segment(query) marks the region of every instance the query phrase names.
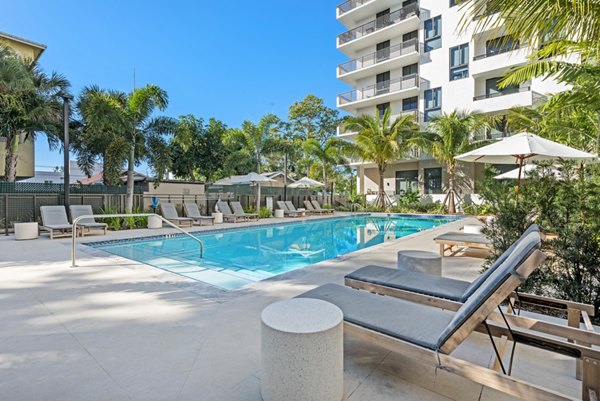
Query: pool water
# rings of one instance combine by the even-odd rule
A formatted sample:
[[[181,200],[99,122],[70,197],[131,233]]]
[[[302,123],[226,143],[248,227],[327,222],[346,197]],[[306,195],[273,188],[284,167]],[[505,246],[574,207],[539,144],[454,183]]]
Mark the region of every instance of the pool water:
[[[399,216],[366,216],[360,216],[313,220],[292,223],[239,228],[193,234],[204,242],[204,257],[200,259],[199,244],[186,236],[145,238],[122,241],[95,242],[88,245],[102,250],[224,289],[230,290],[319,262],[438,226],[453,220],[442,216],[429,217]]]

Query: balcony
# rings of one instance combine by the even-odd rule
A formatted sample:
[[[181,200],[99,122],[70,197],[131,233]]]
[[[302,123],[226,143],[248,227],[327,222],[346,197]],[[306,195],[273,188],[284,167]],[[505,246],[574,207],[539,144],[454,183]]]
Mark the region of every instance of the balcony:
[[[358,25],[359,21],[364,21],[374,15],[378,12],[385,9],[390,8],[394,9],[398,7],[398,0],[348,0],[338,6],[336,10],[336,14],[338,21],[350,29]]]
[[[367,3],[374,1],[375,0],[348,0],[341,4],[337,7],[337,14],[338,18],[345,14],[354,10],[358,7],[359,7]]]
[[[494,113],[507,110],[515,106],[532,106],[537,97],[537,93],[533,92],[530,86],[523,86],[519,88],[501,91],[493,93],[475,96],[473,100],[477,103],[473,106],[478,110],[484,113]]]
[[[471,68],[471,73],[474,78],[485,75],[497,75],[498,73],[502,73],[509,67],[524,65],[527,61],[527,52],[525,48],[513,48],[503,49],[500,51],[487,52],[479,55],[474,56]]]
[[[419,44],[418,39],[413,39],[408,41],[395,45],[347,62],[343,63],[338,66],[337,74],[338,78],[343,80],[347,83],[352,84],[358,79],[377,74],[392,69],[396,66],[400,66],[417,62],[419,58]]]
[[[409,76],[382,82],[369,86],[338,95],[337,102],[337,106],[347,111],[380,103],[397,100],[401,99],[405,97],[414,96],[419,94],[420,79],[417,73]]]
[[[392,27],[399,29],[399,34],[404,29],[418,29],[419,25],[419,5],[414,3],[395,11],[341,34],[337,38],[337,47],[349,54],[353,54],[359,47],[364,48],[376,44],[381,38],[381,31],[388,30]],[[367,37],[371,39],[367,41],[361,40],[359,44],[359,39]]]

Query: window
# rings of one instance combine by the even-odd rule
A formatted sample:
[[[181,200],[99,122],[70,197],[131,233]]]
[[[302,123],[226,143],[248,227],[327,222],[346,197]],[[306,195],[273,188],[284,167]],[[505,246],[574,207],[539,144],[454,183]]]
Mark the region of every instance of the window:
[[[390,82],[390,71],[379,74],[377,74],[376,79],[376,95],[384,94],[389,92]]]
[[[396,171],[396,186],[395,190],[396,194],[401,194],[409,190],[414,191],[418,190],[418,170],[411,170],[409,171]]]
[[[418,0],[406,0],[402,2],[402,7],[406,7],[411,4],[415,4],[418,3]]]
[[[416,63],[414,64],[408,65],[403,67],[402,70],[402,76],[405,77],[418,74],[418,64]]]
[[[388,39],[387,41],[379,43],[376,46],[376,58],[377,62],[380,62],[389,59],[390,53],[390,42]]]
[[[390,24],[390,20],[389,16],[390,12],[390,8],[380,12],[376,14],[376,28],[379,29],[387,26]]]
[[[450,0],[449,3],[450,3],[449,6],[452,7],[453,7],[460,4],[461,2],[461,0]]]
[[[438,194],[442,193],[442,171],[441,167],[437,168],[428,168],[424,169],[424,189],[426,194]]]
[[[418,97],[416,96],[414,97],[406,98],[402,100],[402,110],[405,111],[415,110],[418,109]]]
[[[485,93],[487,97],[493,97],[502,95],[507,94],[515,93],[519,91],[520,85],[511,85],[500,89],[498,86],[499,81],[503,78],[499,77],[496,77],[492,78],[486,80],[485,84],[485,88],[486,92]]]
[[[442,26],[441,15],[433,18],[429,19],[424,22],[425,34],[425,39],[424,43],[425,49],[425,53],[430,51],[441,47],[441,30]]]
[[[498,38],[486,41],[486,55],[490,56],[506,52],[515,49],[519,48],[519,42],[514,40],[512,36],[509,35]]]
[[[386,103],[384,103],[376,105],[376,108],[378,112],[380,117],[384,117],[383,116],[386,110],[390,107],[390,103],[388,102]]]
[[[415,31],[409,32],[405,34],[403,34],[402,38],[403,42],[406,42],[413,39],[418,39],[418,32],[416,29]]]
[[[456,80],[468,77],[469,73],[469,47],[468,43],[453,47],[450,50],[450,81]]]
[[[429,121],[432,117],[441,113],[441,107],[442,103],[441,94],[441,88],[430,89],[425,91],[425,122]]]

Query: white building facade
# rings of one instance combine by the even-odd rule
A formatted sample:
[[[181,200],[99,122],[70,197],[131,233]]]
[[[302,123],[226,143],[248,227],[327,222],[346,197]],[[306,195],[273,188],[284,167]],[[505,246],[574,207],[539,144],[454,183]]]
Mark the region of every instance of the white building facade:
[[[392,117],[411,112],[419,124],[426,124],[431,117],[442,112],[449,113],[456,109],[502,115],[512,106],[531,106],[548,94],[564,90],[563,86],[549,80],[534,80],[515,87],[499,89],[496,83],[510,67],[524,64],[528,58],[525,44],[518,45],[500,30],[474,31],[474,24],[468,22],[464,31],[464,10],[452,0],[348,0],[337,7],[337,19],[347,29],[337,37],[337,48],[349,58],[337,67],[337,77],[353,89],[337,96],[337,107],[353,115],[375,115],[378,109],[391,108]],[[431,194],[434,199],[440,199],[445,192],[447,181],[445,170],[432,158],[416,153],[389,166],[385,174],[385,190],[388,195],[395,195],[408,188],[417,189],[423,194]],[[374,165],[357,161],[354,165],[358,172],[358,191],[363,194],[376,193],[378,188],[378,172]],[[483,166],[470,163],[461,165],[459,184],[462,193],[469,194],[477,190],[476,183],[483,175]],[[355,134],[338,129],[338,137],[352,140]],[[503,136],[502,131],[488,134],[493,137]]]

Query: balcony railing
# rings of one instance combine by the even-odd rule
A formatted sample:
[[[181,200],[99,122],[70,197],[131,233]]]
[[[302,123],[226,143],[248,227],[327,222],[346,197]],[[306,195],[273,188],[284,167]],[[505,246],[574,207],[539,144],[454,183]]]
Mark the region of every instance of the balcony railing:
[[[417,110],[409,110],[407,111],[403,111],[398,114],[394,114],[390,117],[390,121],[392,122],[399,118],[409,115],[413,116],[415,122],[421,125],[424,121],[424,114]],[[337,132],[338,136],[342,135],[351,134],[356,134],[356,132],[351,130],[346,129],[342,123],[338,127]]]
[[[419,14],[419,4],[414,3],[388,14],[382,16],[376,19],[351,30],[338,35],[338,43],[341,45],[352,41],[392,25],[416,15],[417,17]]]
[[[348,0],[341,4],[337,7],[338,12],[338,16],[340,16],[366,3],[373,1],[374,0]]]
[[[474,56],[473,60],[476,61],[482,59],[483,59],[512,51],[517,50],[521,47],[518,46],[514,46],[516,47],[512,47],[498,50],[494,51],[489,51],[485,53],[480,55]]]
[[[419,87],[419,76],[416,74],[415,74],[397,79],[380,82],[374,85],[355,90],[338,95],[338,105],[342,105],[390,93],[394,93],[411,88]]]
[[[525,87],[521,87],[517,89],[510,89],[497,92],[478,96],[476,96],[472,99],[475,101],[492,98],[508,95],[523,92],[527,92],[531,90],[531,86],[527,86]]]
[[[338,74],[341,75],[369,67],[376,64],[402,56],[411,53],[419,51],[419,44],[418,39],[412,39],[402,43],[389,47],[350,61],[343,63],[338,66]]]

